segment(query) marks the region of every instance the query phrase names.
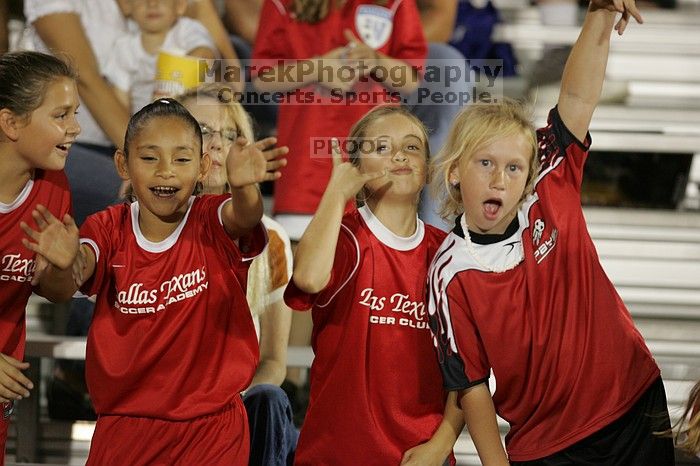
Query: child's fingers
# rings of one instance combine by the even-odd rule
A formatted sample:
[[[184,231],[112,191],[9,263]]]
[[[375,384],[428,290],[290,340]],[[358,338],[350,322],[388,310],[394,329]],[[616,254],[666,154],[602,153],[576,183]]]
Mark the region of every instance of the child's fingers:
[[[267,162],[266,165],[266,171],[275,171],[280,168],[284,167],[287,163],[287,159],[275,159],[277,160],[272,160]]]
[[[629,16],[630,15],[625,12],[617,23],[615,27],[619,35],[622,35],[627,26],[629,20]]]
[[[266,172],[264,176],[262,181],[273,181],[279,179],[282,175],[283,174],[279,171],[276,171],[272,172]]]
[[[277,138],[273,137],[269,137],[255,142],[255,147],[256,147],[261,150],[264,150],[275,145],[277,141]]]
[[[33,252],[41,255],[41,251],[39,250],[39,246],[35,243],[30,242],[30,241],[25,238],[21,239],[23,245],[28,249]]]
[[[63,224],[67,227],[69,231],[73,230],[78,231],[78,229],[73,217],[66,213],[63,218]]]
[[[24,222],[20,222],[20,227],[28,237],[38,242],[40,238],[40,233],[30,227]]]
[[[11,399],[19,400],[30,395],[29,391],[25,385],[20,383],[16,380],[14,378],[12,373],[6,372],[0,385],[0,396]],[[28,381],[23,375],[21,376]]]
[[[343,33],[345,38],[348,42],[348,44],[356,44],[360,41],[358,39],[350,29],[346,28],[343,31]]]
[[[621,13],[624,12],[624,4],[623,0],[613,0],[613,4],[615,8],[615,10]]]
[[[643,19],[639,10],[636,4],[636,0],[624,0],[625,11],[635,19],[638,24],[643,24]]]
[[[20,361],[6,354],[0,354],[0,355],[4,361],[13,367],[23,370],[27,369],[31,366],[28,362]],[[31,386],[28,388],[33,388],[33,386],[29,380],[25,378]]]
[[[44,218],[47,223],[53,223],[58,221],[54,215],[44,206],[40,204],[36,205],[36,209]]]
[[[40,231],[43,231],[48,225],[44,217],[39,211],[35,210],[31,212],[31,215],[34,220]]]

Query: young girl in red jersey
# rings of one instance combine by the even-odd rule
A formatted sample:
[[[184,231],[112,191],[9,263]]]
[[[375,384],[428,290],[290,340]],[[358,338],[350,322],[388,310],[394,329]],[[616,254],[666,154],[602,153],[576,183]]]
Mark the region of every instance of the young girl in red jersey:
[[[417,118],[399,107],[380,107],[368,113],[352,129],[348,143],[351,162],[343,163],[337,143],[333,151],[333,173],[318,210],[296,249],[293,277],[284,296],[288,304],[297,311],[312,308],[314,361],[311,370],[311,387],[309,407],[302,428],[295,460],[297,465],[331,464],[336,465],[379,464],[441,465],[453,460],[450,452],[463,425],[453,394],[446,400],[428,331],[425,304],[425,283],[428,266],[445,233],[424,223],[417,216],[418,197],[425,184],[429,151],[426,130]],[[364,202],[356,211],[343,215],[346,204],[361,191]]]
[[[109,208],[88,218],[81,228],[82,292],[98,297],[88,338],[86,368],[88,388],[99,416],[88,460],[89,465],[141,465],[164,464],[248,465],[249,443],[246,416],[239,393],[251,382],[258,358],[257,340],[245,296],[248,262],[262,251],[267,239],[261,222],[262,202],[256,183],[277,178],[287,148],[267,149],[275,142],[272,138],[248,145],[239,137],[227,160],[229,194],[192,197],[196,184],[205,178],[211,159],[203,153],[200,125],[178,102],[164,98],[144,107],[131,118],[123,146],[114,156],[120,176],[130,181],[137,201]],[[29,231],[38,251],[55,239],[50,228],[57,220],[45,214],[39,232]],[[76,288],[66,283],[68,297]]]
[[[0,335],[0,400],[3,406],[0,424],[0,464],[4,464],[4,451],[9,418],[15,401],[27,397],[34,384],[21,372],[29,367],[23,362],[25,341],[25,307],[32,291],[50,298],[55,290],[50,282],[41,275],[41,270],[49,265],[45,259],[22,245],[23,234],[20,225],[33,222],[32,213],[36,208],[50,212],[63,221],[67,229],[74,237],[77,250],[77,228],[68,213],[71,207],[69,187],[63,170],[68,150],[80,131],[75,115],[79,104],[74,72],[70,66],[55,57],[35,52],[6,53],[0,57]],[[51,268],[67,269],[72,260],[69,253],[68,257],[57,257]]]
[[[615,28],[622,35],[630,16],[642,22],[633,0],[591,2],[582,29],[565,68],[558,105],[550,112],[547,127],[535,131],[521,106],[511,101],[468,108],[456,120],[438,166],[443,194],[443,215],[462,214],[431,264],[429,312],[446,389],[458,392],[465,419],[484,464],[509,464],[499,438],[495,412],[510,423],[506,444],[511,465],[546,465],[575,464],[657,466],[674,464],[671,440],[653,435],[670,424],[659,370],[622,301],[604,271],[586,227],[580,201],[583,168],[591,142],[587,131],[602,88],[616,9],[624,14]],[[492,370],[498,387],[492,397],[487,382]]]

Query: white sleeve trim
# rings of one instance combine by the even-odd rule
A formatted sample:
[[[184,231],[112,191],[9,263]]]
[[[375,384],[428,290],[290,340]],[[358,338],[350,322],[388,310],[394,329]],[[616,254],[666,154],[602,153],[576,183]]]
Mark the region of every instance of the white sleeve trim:
[[[251,261],[260,256],[265,250],[268,246],[269,241],[266,229],[262,221],[262,220],[258,223],[263,225],[263,230],[265,237],[265,245],[262,249],[257,255],[250,257],[245,257],[241,254],[242,261],[244,262]],[[227,202],[232,202],[230,197],[223,201],[217,209],[219,222],[222,227],[225,230],[223,223],[222,214],[222,210],[224,206]],[[240,251],[240,246],[238,238],[232,240]]]
[[[80,238],[80,241],[79,239],[80,244],[86,244],[92,248],[95,254],[95,259],[96,265],[99,261],[100,253],[100,250],[96,243],[92,240],[88,238]]]

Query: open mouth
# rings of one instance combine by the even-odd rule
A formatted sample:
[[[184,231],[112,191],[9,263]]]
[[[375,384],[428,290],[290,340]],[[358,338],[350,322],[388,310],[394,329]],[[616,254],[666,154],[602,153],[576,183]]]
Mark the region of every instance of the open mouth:
[[[413,173],[413,171],[411,168],[405,167],[407,168],[400,168],[389,171],[393,174],[400,175],[405,175]]]
[[[58,149],[63,152],[65,152],[67,153],[70,148],[72,144],[73,143],[64,143],[66,144],[61,144],[54,146]]]
[[[484,214],[487,219],[491,220],[495,220],[498,216],[498,214],[502,206],[502,201],[499,199],[487,199],[483,204]]]
[[[179,190],[179,188],[172,187],[168,186],[158,186],[149,188],[153,194],[157,197],[164,198],[168,198],[174,196]]]

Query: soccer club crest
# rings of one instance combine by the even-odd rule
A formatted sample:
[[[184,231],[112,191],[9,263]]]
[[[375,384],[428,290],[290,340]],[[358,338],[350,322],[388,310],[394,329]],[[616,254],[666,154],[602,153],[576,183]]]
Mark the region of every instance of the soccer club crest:
[[[386,8],[374,5],[361,5],[356,9],[355,26],[361,40],[370,47],[374,49],[379,49],[385,45],[390,37],[393,27],[393,11]]]

